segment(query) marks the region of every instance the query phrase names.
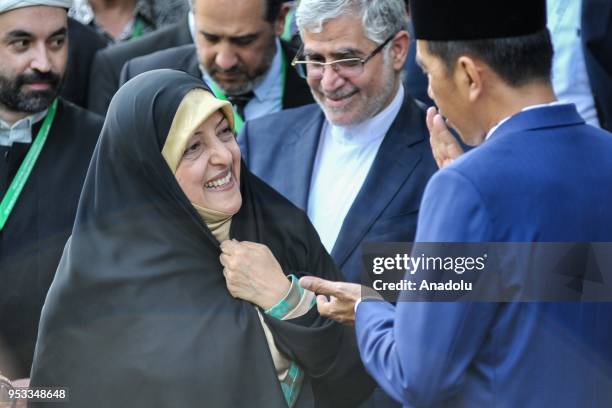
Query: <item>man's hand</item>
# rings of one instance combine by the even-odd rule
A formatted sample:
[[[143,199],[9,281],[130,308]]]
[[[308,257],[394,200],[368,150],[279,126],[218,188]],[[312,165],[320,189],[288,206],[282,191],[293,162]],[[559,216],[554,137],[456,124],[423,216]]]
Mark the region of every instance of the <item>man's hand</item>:
[[[221,263],[224,267],[223,273],[225,277],[228,290],[233,297],[243,299],[261,307],[265,310],[270,308],[280,301],[288,293],[290,286],[290,282],[284,274],[280,265],[268,247],[262,244],[245,241],[226,240],[221,245],[222,254],[220,256]]]
[[[463,154],[463,150],[453,135],[448,129],[444,120],[435,107],[430,107],[427,111],[427,115],[426,119],[427,125],[430,135],[430,142],[432,147],[433,155],[439,168],[442,168],[450,164],[455,159]]]
[[[341,323],[352,325],[355,319],[355,303],[361,299],[363,286],[352,283],[336,282],[310,276],[300,278],[300,285],[305,289],[309,290],[318,294],[317,299],[317,307],[320,315],[330,318]],[[327,296],[331,297],[328,300]]]

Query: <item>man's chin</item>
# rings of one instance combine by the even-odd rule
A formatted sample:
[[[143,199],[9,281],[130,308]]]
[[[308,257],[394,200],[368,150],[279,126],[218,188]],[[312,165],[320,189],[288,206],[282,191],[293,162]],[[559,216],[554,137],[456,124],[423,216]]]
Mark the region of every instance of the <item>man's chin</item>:
[[[34,113],[42,111],[49,108],[49,107],[58,94],[57,89],[52,89],[54,90],[37,91],[28,92],[22,95],[20,99],[19,107],[21,111],[30,113]]]
[[[238,95],[246,93],[252,90],[252,88],[249,81],[245,80],[244,78],[235,80],[231,80],[221,79],[217,77],[213,77],[214,82],[217,84],[226,95]]]

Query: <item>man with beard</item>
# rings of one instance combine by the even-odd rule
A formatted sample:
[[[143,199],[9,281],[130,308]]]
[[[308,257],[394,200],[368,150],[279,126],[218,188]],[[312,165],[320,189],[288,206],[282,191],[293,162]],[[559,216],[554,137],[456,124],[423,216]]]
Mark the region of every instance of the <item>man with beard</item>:
[[[306,83],[289,64],[295,53],[279,37],[283,32],[287,9],[281,0],[239,0],[232,2],[229,8],[226,0],[194,0],[192,4],[194,13],[196,34],[196,46],[190,45],[165,50],[129,61],[123,68],[120,80],[122,84],[142,72],[162,68],[179,69],[202,78],[211,88],[218,98],[229,101],[234,105],[237,128],[241,128],[244,121],[313,102]]]
[[[0,3],[0,193],[2,200],[0,207],[0,280],[2,287],[0,294],[0,340],[10,361],[0,370],[10,378],[27,377],[30,370],[41,309],[72,226],[81,188],[93,149],[102,126],[101,118],[57,97],[66,68],[68,49],[67,26],[67,10],[71,4],[71,0],[5,0]]]
[[[304,45],[293,63],[303,71],[317,104],[285,111],[247,123],[238,137],[243,157],[251,171],[275,188],[308,214],[326,248],[350,282],[359,282],[361,278],[362,252],[361,244],[365,242],[410,241],[414,238],[420,201],[427,181],[436,169],[429,144],[424,112],[404,89],[401,75],[409,50],[408,18],[403,0],[357,1],[301,0],[296,11],[297,23]],[[378,392],[372,405],[379,407],[396,405]]]

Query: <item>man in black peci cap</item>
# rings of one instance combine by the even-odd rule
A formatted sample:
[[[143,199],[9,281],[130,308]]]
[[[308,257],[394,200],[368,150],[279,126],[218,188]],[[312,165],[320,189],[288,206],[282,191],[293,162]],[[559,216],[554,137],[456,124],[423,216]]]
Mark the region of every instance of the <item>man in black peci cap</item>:
[[[508,243],[612,242],[612,214],[608,209],[612,198],[612,134],[585,124],[573,104],[557,103],[550,81],[552,46],[546,26],[546,0],[519,0],[504,2],[468,0],[411,0],[411,6],[417,44],[417,57],[429,79],[429,93],[441,112],[429,111],[429,130],[445,130],[445,117],[468,145],[478,146],[433,175],[426,188],[419,213],[416,241],[438,243]],[[407,406],[482,407],[612,407],[612,304],[603,302],[583,302],[595,299],[586,292],[580,294],[582,302],[524,302],[413,302],[408,291],[402,293],[396,307],[386,302],[360,302],[362,286],[307,277],[301,280],[302,287],[333,298],[317,297],[319,313],[341,321],[354,322],[363,363],[384,390]],[[516,259],[527,267],[512,270],[513,285],[501,288],[521,291],[533,279],[541,278],[547,287],[553,279],[534,267],[536,258]],[[565,259],[553,259],[549,265],[562,265]],[[486,273],[495,278],[500,271],[494,268]],[[580,276],[580,285],[589,285],[587,277]],[[421,268],[413,272],[416,277],[427,272]]]

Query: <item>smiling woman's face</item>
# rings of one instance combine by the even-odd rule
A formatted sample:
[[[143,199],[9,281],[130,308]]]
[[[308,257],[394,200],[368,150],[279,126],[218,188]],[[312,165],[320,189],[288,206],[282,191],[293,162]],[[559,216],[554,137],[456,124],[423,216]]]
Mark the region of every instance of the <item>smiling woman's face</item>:
[[[194,132],[189,139],[176,171],[175,176],[181,188],[191,202],[202,207],[232,215],[238,212],[242,203],[239,184],[240,178],[240,151],[233,132],[226,117],[218,110],[202,123]]]

